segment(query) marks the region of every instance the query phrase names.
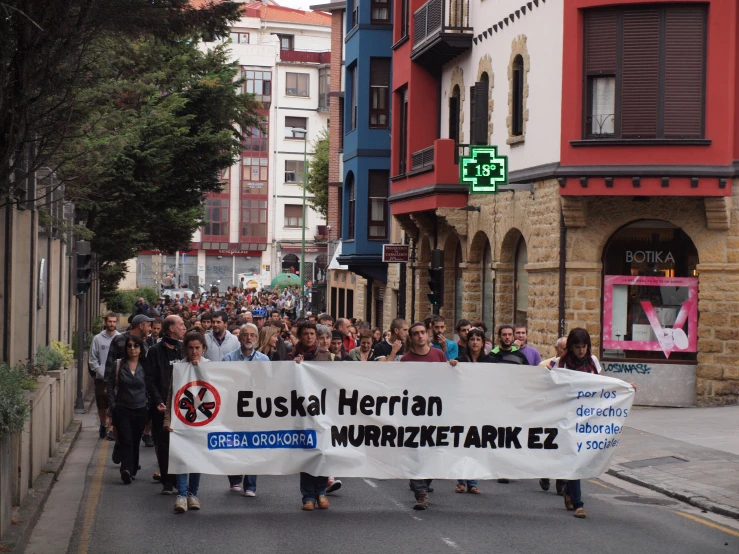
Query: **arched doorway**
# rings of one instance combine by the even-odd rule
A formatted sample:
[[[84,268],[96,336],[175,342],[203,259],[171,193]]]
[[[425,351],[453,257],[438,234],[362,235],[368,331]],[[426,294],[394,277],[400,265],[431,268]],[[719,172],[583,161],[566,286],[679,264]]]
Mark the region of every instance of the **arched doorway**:
[[[518,241],[515,254],[514,271],[514,323],[519,324],[526,325],[528,317],[528,294],[529,290],[528,281],[528,273],[525,268],[528,261],[528,254],[525,240],[522,235]]]
[[[481,274],[482,292],[481,296],[482,304],[482,319],[489,329],[494,329],[493,314],[493,304],[494,300],[493,291],[492,256],[492,251],[490,242],[486,239],[483,251]]]
[[[325,283],[326,279],[327,263],[327,257],[325,254],[321,254],[316,257],[314,264],[314,282]]]
[[[285,254],[282,259],[282,272],[290,273],[299,274],[300,265],[300,261],[297,255],[291,253]]]
[[[639,220],[631,223],[616,231],[607,242],[603,252],[603,357],[612,359],[679,360],[696,360],[697,344],[698,252],[692,240],[681,228],[663,220]]]

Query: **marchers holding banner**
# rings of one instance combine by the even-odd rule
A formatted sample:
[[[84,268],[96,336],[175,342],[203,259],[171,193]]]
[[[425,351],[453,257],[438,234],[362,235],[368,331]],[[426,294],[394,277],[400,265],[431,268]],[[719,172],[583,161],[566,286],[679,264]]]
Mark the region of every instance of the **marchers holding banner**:
[[[567,370],[502,364],[449,364],[334,362],[203,362],[197,366],[179,362],[174,369],[170,471],[176,473],[283,475],[304,471],[311,474],[384,479],[406,478],[479,479],[548,477],[570,479],[597,477],[607,469],[633,401],[634,389],[627,383],[617,379]]]

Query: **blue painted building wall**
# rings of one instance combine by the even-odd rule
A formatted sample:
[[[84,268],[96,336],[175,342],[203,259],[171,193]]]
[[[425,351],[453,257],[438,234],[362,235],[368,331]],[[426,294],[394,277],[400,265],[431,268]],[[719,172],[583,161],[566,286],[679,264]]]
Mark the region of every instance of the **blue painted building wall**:
[[[390,128],[391,114],[388,118],[388,127],[378,129],[370,128],[370,66],[372,58],[392,58],[392,24],[371,24],[371,3],[367,0],[347,0],[346,13],[344,111],[343,175],[342,238],[342,252],[339,262],[348,265],[350,270],[366,278],[370,277],[386,283],[387,273],[386,265],[381,263],[382,245],[389,240],[368,240],[369,203],[368,198],[368,176],[370,170],[386,170],[389,177],[391,145]],[[354,177],[355,195],[355,228],[353,240],[348,240],[349,224],[349,193],[346,182],[351,173]],[[356,129],[351,129],[352,113],[352,74],[357,71],[357,108]],[[352,27],[354,4],[359,1],[358,24]],[[392,2],[387,5],[392,15]],[[390,216],[388,211],[388,237]],[[392,91],[392,82],[387,90]],[[391,97],[389,93],[388,105]]]

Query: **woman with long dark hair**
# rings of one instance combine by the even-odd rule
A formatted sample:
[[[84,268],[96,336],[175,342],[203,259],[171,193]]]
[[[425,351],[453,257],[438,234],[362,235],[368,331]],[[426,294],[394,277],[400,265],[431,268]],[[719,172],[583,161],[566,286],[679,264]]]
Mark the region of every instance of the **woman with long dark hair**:
[[[107,391],[113,426],[117,429],[117,441],[116,448],[120,458],[120,472],[122,481],[128,485],[135,478],[139,465],[139,447],[148,416],[145,373],[142,363],[144,344],[140,337],[130,334],[126,339],[123,357],[115,363],[115,371],[111,371],[108,376]]]
[[[573,328],[568,335],[565,354],[559,358],[557,367],[586,373],[601,374],[601,367],[597,358],[593,355],[590,335],[585,328]],[[583,506],[580,480],[568,480],[565,485],[563,493],[566,510],[574,511],[574,516],[578,518],[585,518],[586,514]],[[636,390],[636,384],[631,384]]]

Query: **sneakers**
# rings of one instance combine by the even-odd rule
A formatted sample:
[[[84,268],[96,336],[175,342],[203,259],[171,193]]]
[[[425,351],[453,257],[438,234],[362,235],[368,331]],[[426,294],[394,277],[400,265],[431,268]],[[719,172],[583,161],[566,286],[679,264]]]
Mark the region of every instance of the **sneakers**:
[[[342,483],[341,481],[337,479],[329,478],[329,481],[328,486],[326,490],[327,494],[332,493],[338,490],[342,487]]]
[[[183,496],[177,496],[174,507],[174,513],[185,513],[188,509],[188,499]]]
[[[557,479],[555,482],[555,486],[557,494],[560,496],[564,495],[563,494],[565,482],[564,480]]]
[[[231,484],[230,487],[230,491],[233,492],[241,492],[242,490],[242,486],[239,484]]]
[[[563,491],[564,503],[567,510],[570,511],[574,510],[574,507],[571,498],[567,493],[566,491],[567,490]]]
[[[152,479],[157,482],[161,482],[162,478],[161,479],[161,475],[159,472],[155,472],[152,476]]]
[[[114,436],[112,431],[107,431],[105,437],[108,441],[115,441]]]
[[[147,447],[154,447],[154,443],[152,438],[151,435],[145,434],[143,435],[142,436],[142,440],[146,448]]]
[[[188,494],[187,501],[187,509],[190,510],[199,510],[201,506],[198,498],[192,494]]]
[[[413,507],[414,510],[424,510],[428,508],[428,494],[425,492],[420,492],[416,499],[416,503]]]
[[[170,495],[175,494],[174,488],[173,485],[169,484],[165,484],[161,492],[162,495]]]
[[[107,429],[105,425],[101,423],[99,427],[99,438],[101,439],[105,438],[107,433]]]
[[[256,491],[255,491],[248,489],[244,491],[244,496],[247,497],[255,497],[256,495]]]
[[[541,478],[539,481],[539,484],[542,489],[542,490],[547,491],[550,489],[550,479]]]
[[[302,510],[307,511],[313,511],[315,508],[315,502],[311,501],[307,501],[303,503]]]
[[[321,509],[325,509],[329,508],[329,502],[328,498],[324,495],[320,495],[318,498],[318,507]]]
[[[584,519],[582,518],[586,518],[586,514],[583,507],[578,507],[574,512],[574,517]]]
[[[130,484],[132,481],[132,476],[129,470],[123,470],[122,472],[121,470],[121,475],[122,481],[126,484]]]

